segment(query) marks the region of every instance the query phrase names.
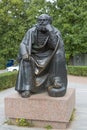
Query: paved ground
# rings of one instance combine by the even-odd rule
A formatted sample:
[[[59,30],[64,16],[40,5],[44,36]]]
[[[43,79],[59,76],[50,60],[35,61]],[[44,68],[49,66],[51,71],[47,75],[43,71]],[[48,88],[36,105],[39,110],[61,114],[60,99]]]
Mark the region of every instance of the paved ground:
[[[65,129],[68,130],[87,130],[87,77],[83,77],[71,76],[69,74],[68,79],[68,89],[69,87],[71,88],[75,88],[76,90],[76,107],[75,107],[76,109],[75,114],[74,121],[72,121],[69,127],[70,128]],[[37,128],[26,128],[14,126],[9,126],[5,124],[4,123],[6,119],[5,120],[4,107],[4,98],[9,95],[13,93],[15,93],[15,92],[14,88],[13,88],[0,92],[0,130],[45,130],[47,129]]]
[[[5,70],[0,70],[0,74],[3,73],[7,72],[6,68]]]
[[[69,128],[72,128],[74,130],[87,130],[87,77],[81,77],[73,76],[69,76],[69,82],[68,87],[71,87],[76,88],[76,112],[74,121],[71,123],[71,127]]]

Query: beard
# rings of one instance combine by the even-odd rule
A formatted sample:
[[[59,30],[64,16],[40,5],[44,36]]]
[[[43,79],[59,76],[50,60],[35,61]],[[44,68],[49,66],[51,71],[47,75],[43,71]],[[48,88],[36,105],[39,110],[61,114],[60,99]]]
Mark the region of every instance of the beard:
[[[37,29],[38,30],[44,33],[47,32],[46,25],[40,25],[38,24],[36,25]]]

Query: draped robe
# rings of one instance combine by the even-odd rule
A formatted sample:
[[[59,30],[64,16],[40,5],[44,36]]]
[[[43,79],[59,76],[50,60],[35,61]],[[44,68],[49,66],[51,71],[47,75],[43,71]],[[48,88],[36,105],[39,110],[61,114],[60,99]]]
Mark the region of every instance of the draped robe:
[[[43,44],[42,42],[40,46],[38,43],[38,32],[36,28],[37,27],[32,27],[34,28],[29,29],[25,35],[20,45],[18,57],[19,61],[19,70],[16,83],[15,90],[19,91],[20,92],[27,90],[29,90],[33,92],[37,92],[42,91],[48,87],[48,86],[53,85],[54,81],[54,80],[58,78],[62,84],[63,88],[64,87],[66,93],[67,83],[67,76],[66,65],[65,56],[64,45],[60,32],[54,27],[53,26],[53,30],[51,34],[52,35],[46,34],[45,39]],[[22,57],[24,54],[28,54],[29,58],[29,61],[24,61]]]

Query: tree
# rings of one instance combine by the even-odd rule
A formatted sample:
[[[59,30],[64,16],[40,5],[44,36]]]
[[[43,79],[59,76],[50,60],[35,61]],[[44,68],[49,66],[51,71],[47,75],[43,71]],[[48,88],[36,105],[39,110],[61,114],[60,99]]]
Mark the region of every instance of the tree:
[[[87,53],[87,10],[87,2],[84,0],[56,0],[53,2],[48,1],[44,0],[1,0],[0,3],[0,62],[1,60],[0,66],[1,68],[1,64],[5,66],[5,62],[9,59],[13,58],[15,59],[16,58],[19,46],[20,43],[26,31],[32,26],[36,23],[36,18],[42,13],[47,13],[53,17],[53,25],[57,27],[60,31],[62,35],[65,44],[65,48],[66,54],[68,57],[69,58],[73,57],[76,54]]]
[[[50,14],[53,16],[54,24],[62,33],[65,45],[66,54],[71,58],[72,57],[77,54],[86,53],[87,53],[87,24],[86,20],[87,22],[87,2],[84,0],[59,0],[52,3],[48,2],[49,10]]]
[[[7,60],[12,58],[12,59],[17,57],[17,53],[18,51],[19,45],[25,33],[28,29],[29,28],[34,24],[35,24],[36,19],[34,18],[39,14],[42,9],[43,5],[44,7],[45,2],[44,0],[38,1],[40,0],[4,0],[0,1],[0,32],[0,49],[0,59],[1,63],[0,67],[6,64]]]

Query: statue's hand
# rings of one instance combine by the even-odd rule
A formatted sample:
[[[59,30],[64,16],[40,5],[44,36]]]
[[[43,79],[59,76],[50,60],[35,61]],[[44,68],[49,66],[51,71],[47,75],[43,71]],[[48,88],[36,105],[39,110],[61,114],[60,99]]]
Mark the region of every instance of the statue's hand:
[[[49,24],[46,25],[46,31],[47,29],[50,33],[53,29],[52,26]]]
[[[29,59],[28,54],[24,54],[22,57],[24,61],[29,61]]]

